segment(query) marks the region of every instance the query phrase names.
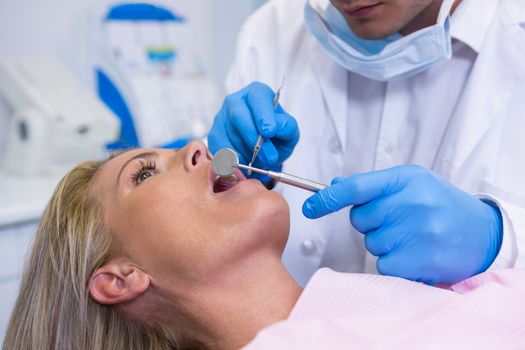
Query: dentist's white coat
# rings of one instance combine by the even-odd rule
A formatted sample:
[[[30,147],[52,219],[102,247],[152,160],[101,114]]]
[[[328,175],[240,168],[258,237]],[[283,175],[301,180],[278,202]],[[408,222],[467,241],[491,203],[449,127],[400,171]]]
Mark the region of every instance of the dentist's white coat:
[[[452,111],[443,117],[448,120],[435,151],[422,158],[407,156],[402,163],[420,163],[446,178],[457,186],[472,194],[486,194],[495,200],[502,210],[504,222],[504,238],[501,252],[491,268],[506,267],[525,267],[525,0],[463,0],[463,19],[482,2],[486,13],[475,13],[476,22],[485,22],[487,30],[479,40],[479,49],[463,81],[452,79],[434,96],[430,96],[419,111],[411,107],[410,113],[424,117],[427,111],[439,111],[448,100],[439,97],[446,95],[447,85],[463,84],[455,105],[442,109]],[[333,177],[352,175],[347,170],[352,159],[345,145],[351,142],[370,147],[366,140],[349,140],[348,128],[353,121],[348,109],[349,79],[364,79],[349,73],[330,58],[305,28],[303,12],[305,0],[272,0],[247,21],[240,34],[236,58],[227,81],[228,91],[233,92],[256,80],[261,81],[276,89],[286,74],[286,81],[281,98],[281,105],[297,119],[301,133],[301,139],[294,153],[284,166],[284,171],[328,184]],[[351,227],[348,217],[348,209],[314,221],[306,219],[301,212],[303,201],[310,195],[304,191],[279,185],[279,189],[291,205],[291,233],[283,258],[285,264],[299,282],[304,284],[320,266],[329,266],[339,271],[370,272],[375,270],[375,258],[366,252],[362,236]],[[414,76],[410,84],[399,82],[384,83],[390,110],[396,111],[396,94],[408,93],[402,89],[425,88],[425,84],[433,85],[433,81],[424,80],[424,74],[420,76]],[[373,144],[374,162],[371,170],[397,165],[385,161],[385,147]],[[477,23],[462,23],[461,31],[478,31]],[[317,0],[312,2],[321,13],[328,4],[328,0]],[[369,104],[377,102],[364,96],[362,103]],[[380,125],[382,132],[388,132],[389,125]],[[418,78],[424,84],[418,87]],[[480,33],[470,32],[474,36]]]

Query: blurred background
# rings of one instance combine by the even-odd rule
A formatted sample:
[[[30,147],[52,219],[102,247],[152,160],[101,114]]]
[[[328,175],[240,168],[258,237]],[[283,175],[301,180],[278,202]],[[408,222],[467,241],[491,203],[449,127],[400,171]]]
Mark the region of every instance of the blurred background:
[[[170,0],[148,1],[68,0],[1,0],[0,5],[0,344],[17,294],[24,258],[41,214],[58,180],[75,164],[87,159],[102,158],[114,150],[140,146],[179,147],[191,139],[204,137],[224,97],[223,82],[233,59],[238,32],[245,19],[262,4],[265,0]]]

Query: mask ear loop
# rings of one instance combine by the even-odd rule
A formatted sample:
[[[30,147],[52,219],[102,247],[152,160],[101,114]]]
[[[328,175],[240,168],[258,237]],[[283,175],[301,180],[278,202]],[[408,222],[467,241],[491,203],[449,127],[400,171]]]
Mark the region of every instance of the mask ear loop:
[[[444,57],[449,60],[452,56],[451,39],[449,34],[447,38],[447,33],[449,33],[450,19],[450,12],[456,0],[444,0],[438,16],[437,26],[441,27],[441,30],[438,32],[443,36],[442,40],[447,40],[447,45],[445,49]]]
[[[436,24],[440,25],[444,25],[450,15],[450,12],[455,2],[455,0],[444,0],[439,13],[438,16],[437,22]]]

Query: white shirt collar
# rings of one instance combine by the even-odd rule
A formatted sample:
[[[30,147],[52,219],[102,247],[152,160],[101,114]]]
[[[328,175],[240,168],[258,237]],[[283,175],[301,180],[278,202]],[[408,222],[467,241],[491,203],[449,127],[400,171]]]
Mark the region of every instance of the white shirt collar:
[[[451,17],[450,24],[451,36],[456,39],[466,44],[479,54],[487,33],[491,25],[494,16],[501,0],[462,0]]]

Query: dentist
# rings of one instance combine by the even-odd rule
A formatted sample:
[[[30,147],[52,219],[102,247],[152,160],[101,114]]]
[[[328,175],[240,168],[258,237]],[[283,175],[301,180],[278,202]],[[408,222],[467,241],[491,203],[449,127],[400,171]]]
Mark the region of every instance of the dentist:
[[[240,34],[236,58],[226,85],[231,92],[217,116],[207,138],[212,153],[223,147],[235,148],[242,162],[248,162],[259,132],[266,138],[255,166],[274,170],[278,169],[332,185],[313,196],[292,187],[276,186],[289,202],[291,211],[291,233],[283,258],[284,263],[299,283],[304,284],[319,267],[327,266],[339,271],[380,273],[433,284],[450,284],[492,268],[525,267],[525,68],[525,1],[514,0],[272,0],[247,21]],[[286,80],[279,105],[275,111],[272,105],[274,92],[285,74]]]

